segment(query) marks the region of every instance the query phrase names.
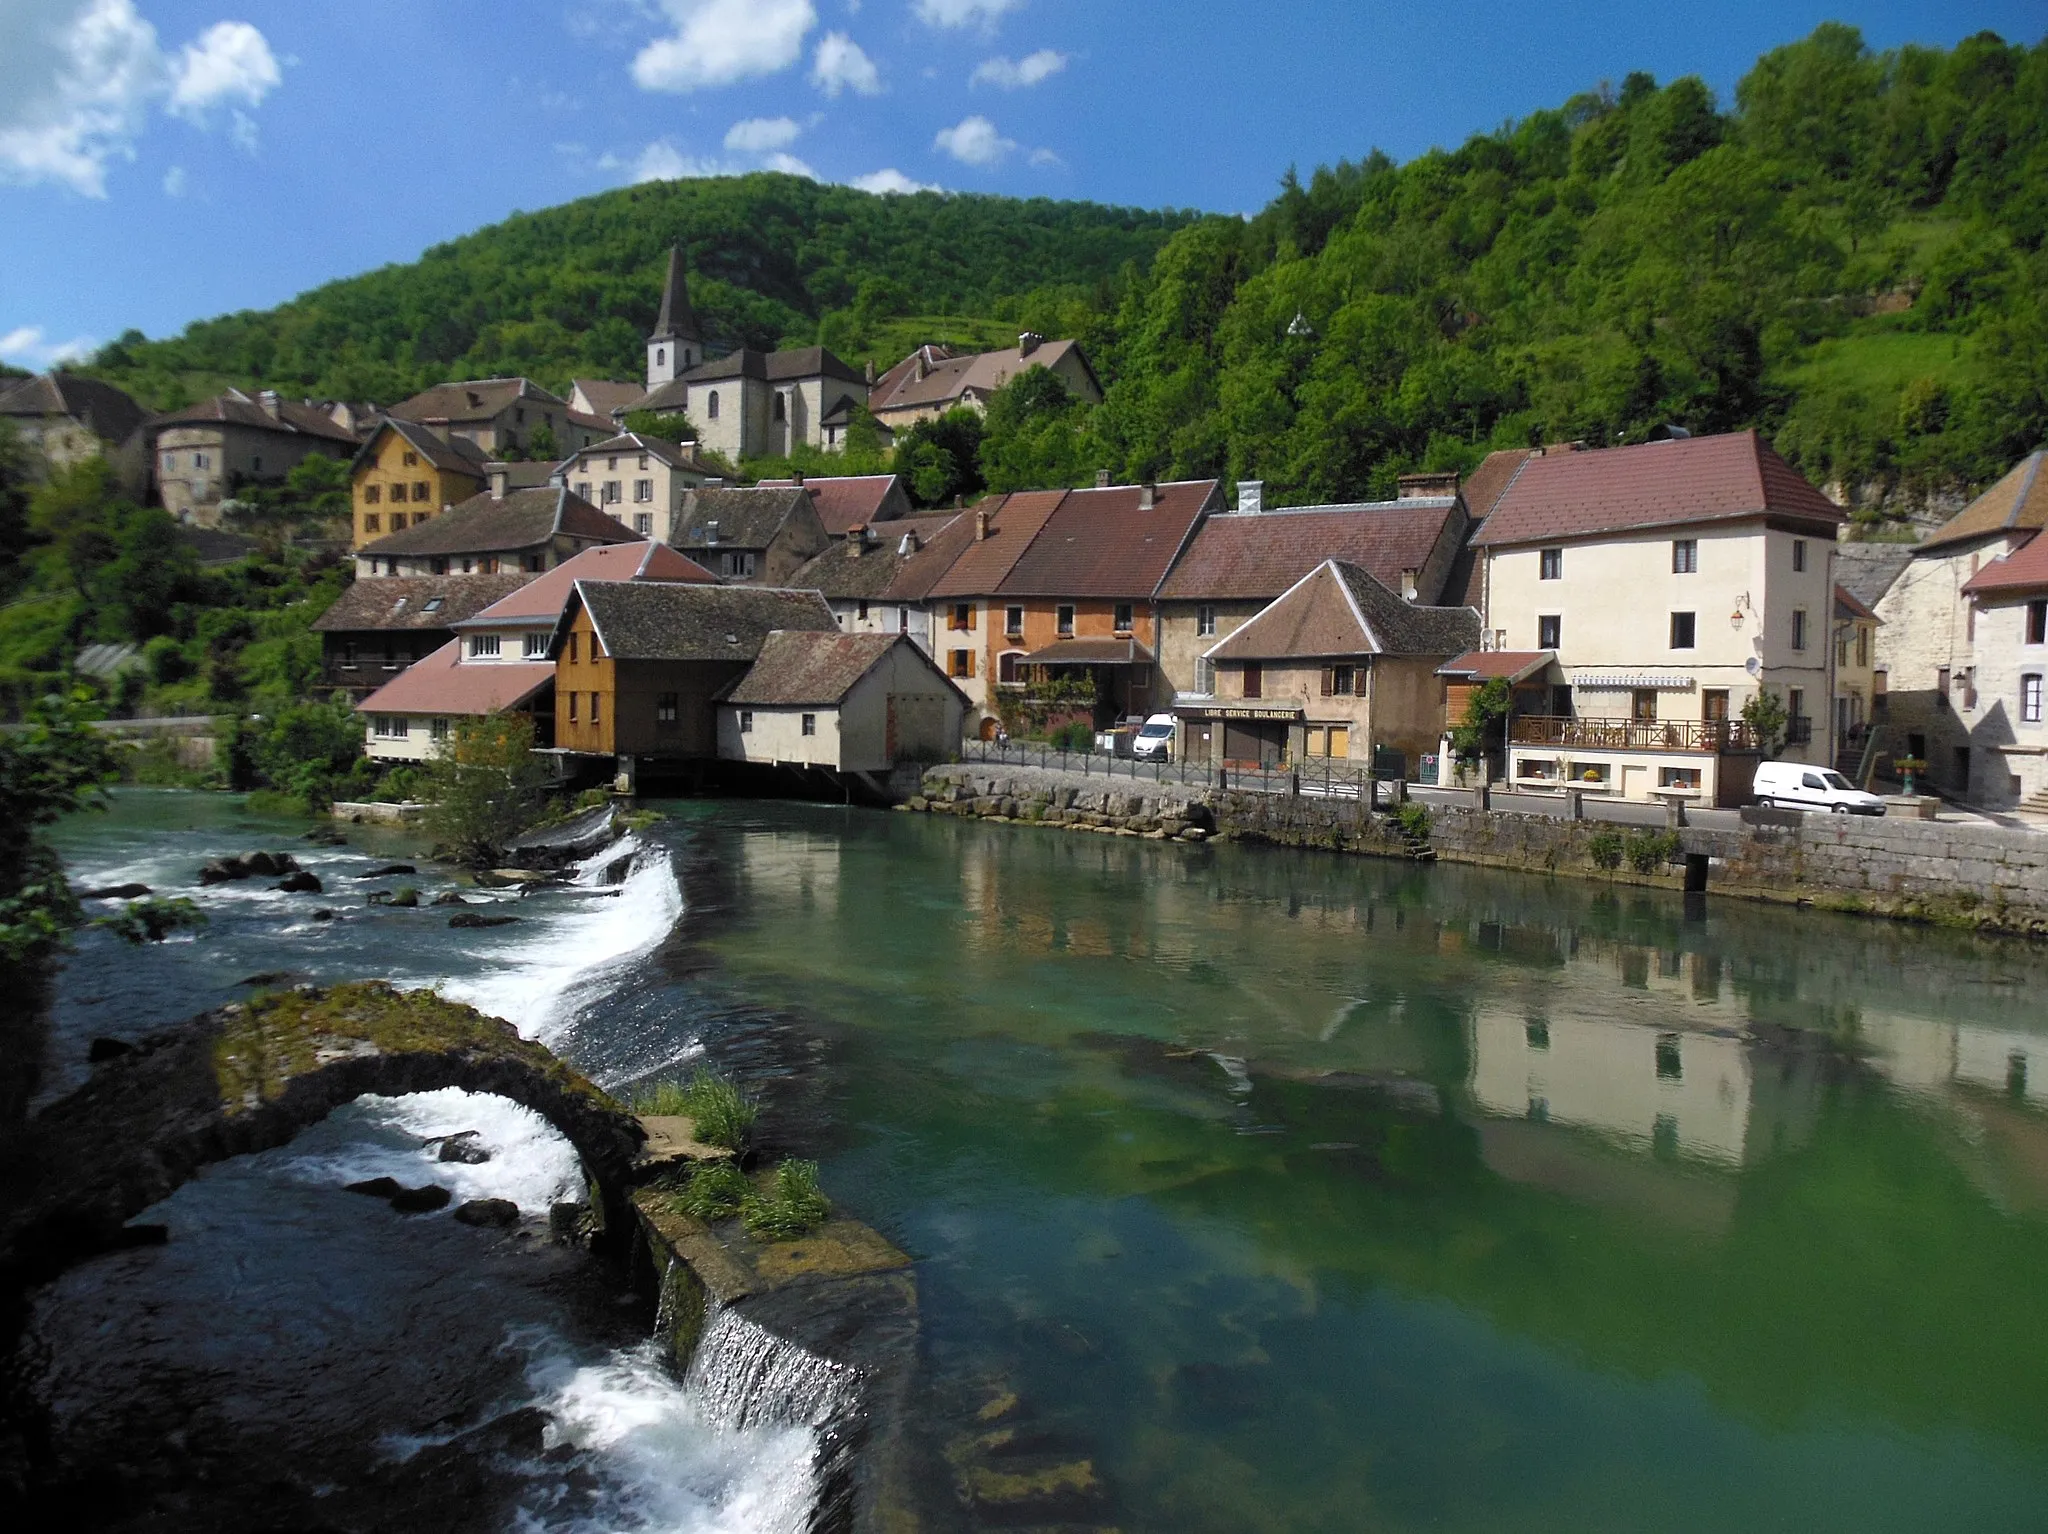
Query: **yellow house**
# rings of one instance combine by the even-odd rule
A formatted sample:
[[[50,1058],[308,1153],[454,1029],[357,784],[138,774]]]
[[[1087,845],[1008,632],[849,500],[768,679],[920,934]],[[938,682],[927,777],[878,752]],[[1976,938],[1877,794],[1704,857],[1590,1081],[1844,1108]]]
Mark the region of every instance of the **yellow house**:
[[[443,440],[426,427],[396,418],[385,418],[358,452],[352,466],[353,550],[417,524],[482,492],[486,487],[486,463],[480,451],[464,439]]]

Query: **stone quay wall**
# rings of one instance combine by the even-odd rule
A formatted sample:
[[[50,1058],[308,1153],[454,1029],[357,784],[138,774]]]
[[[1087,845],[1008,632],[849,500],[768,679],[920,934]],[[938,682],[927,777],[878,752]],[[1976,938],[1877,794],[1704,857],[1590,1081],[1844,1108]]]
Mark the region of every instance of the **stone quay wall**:
[[[1376,856],[1434,859],[1675,889],[1703,888],[1712,893],[1994,931],[2048,936],[2048,836],[2024,830],[1901,819],[1745,809],[1740,831],[1689,827],[1670,833],[1546,815],[1431,805],[1426,839],[1355,800],[1243,793],[1026,767],[958,764],[931,769],[904,809],[1155,840],[1247,841]]]

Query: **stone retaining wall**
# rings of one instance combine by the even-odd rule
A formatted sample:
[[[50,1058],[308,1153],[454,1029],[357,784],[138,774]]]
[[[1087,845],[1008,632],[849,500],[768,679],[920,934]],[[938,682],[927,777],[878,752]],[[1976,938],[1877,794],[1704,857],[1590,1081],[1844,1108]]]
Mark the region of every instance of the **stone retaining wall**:
[[[906,809],[1162,840],[1244,840],[1380,856],[1423,857],[1677,889],[1685,886],[1686,859],[1703,860],[1708,892],[1998,931],[2048,935],[2048,837],[2025,830],[1902,819],[1745,810],[1742,831],[1687,828],[1653,852],[1655,830],[1511,812],[1431,805],[1426,851],[1390,815],[1370,813],[1356,801],[1232,792],[1114,780],[1051,769],[960,764],[932,769]],[[1638,873],[1629,853],[1672,858]],[[1613,852],[1622,853],[1618,867],[1600,867],[1595,851]]]

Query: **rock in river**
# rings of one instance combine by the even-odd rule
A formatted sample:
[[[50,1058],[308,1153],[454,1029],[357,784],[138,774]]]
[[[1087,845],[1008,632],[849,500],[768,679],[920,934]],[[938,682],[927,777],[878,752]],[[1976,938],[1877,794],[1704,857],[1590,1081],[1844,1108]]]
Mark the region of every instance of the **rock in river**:
[[[464,913],[450,917],[448,924],[451,928],[490,928],[519,922],[521,918],[509,915],[485,915],[473,913]]]
[[[402,1189],[390,1198],[391,1207],[398,1212],[407,1214],[437,1211],[447,1206],[452,1201],[452,1195],[447,1188],[432,1183],[416,1188]]]
[[[302,869],[290,874],[273,887],[277,890],[289,893],[317,893],[324,892],[322,881],[315,875]]]
[[[393,863],[365,873],[353,876],[359,880],[367,880],[391,876],[411,874],[418,872],[414,865],[399,863]]]
[[[437,1157],[441,1162],[473,1165],[487,1163],[491,1158],[491,1153],[478,1142],[480,1131],[468,1130],[440,1138],[440,1149]]]
[[[485,1198],[465,1202],[454,1211],[453,1219],[472,1226],[503,1228],[517,1224],[520,1217],[519,1206],[511,1200],[500,1198]]]
[[[127,1041],[109,1037],[96,1037],[90,1041],[87,1057],[89,1064],[98,1064],[135,1052],[135,1046]]]
[[[153,891],[150,886],[140,883],[128,883],[81,891],[78,897],[82,899],[131,899],[151,896]]]
[[[452,889],[438,894],[430,903],[435,906],[462,906],[471,903],[460,894]]]
[[[403,1190],[400,1184],[387,1175],[346,1184],[344,1191],[385,1199],[390,1199]]]

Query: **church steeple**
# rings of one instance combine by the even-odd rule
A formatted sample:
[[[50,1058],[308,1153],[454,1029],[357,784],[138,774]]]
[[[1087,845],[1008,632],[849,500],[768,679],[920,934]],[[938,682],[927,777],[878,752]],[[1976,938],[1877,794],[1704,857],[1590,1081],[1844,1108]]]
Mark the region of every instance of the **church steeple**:
[[[703,345],[699,325],[688,294],[685,259],[679,245],[671,247],[658,319],[647,343],[647,384],[651,390],[680,376],[703,360]]]

